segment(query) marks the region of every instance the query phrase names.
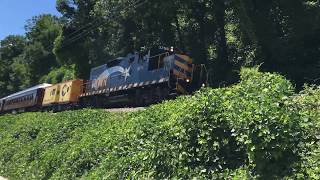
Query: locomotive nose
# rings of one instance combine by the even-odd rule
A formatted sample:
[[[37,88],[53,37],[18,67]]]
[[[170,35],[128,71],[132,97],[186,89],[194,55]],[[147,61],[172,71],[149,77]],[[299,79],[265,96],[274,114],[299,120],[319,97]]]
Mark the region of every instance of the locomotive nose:
[[[188,56],[184,55],[180,55],[176,54],[174,58],[174,64],[172,72],[174,78],[176,83],[176,87],[177,91],[182,94],[188,94],[203,87],[207,84],[205,66],[201,64],[199,65],[194,64],[192,59]]]
[[[193,63],[192,65],[193,60],[189,57],[185,55],[175,55],[174,65],[173,74],[180,79],[181,79],[187,82],[191,82],[193,78]]]
[[[178,93],[183,94],[187,94],[191,93],[192,90],[191,85],[192,87],[193,77],[193,71],[194,67],[192,59],[189,56],[177,54],[174,57],[174,65],[172,71],[172,79],[175,84],[175,88]]]

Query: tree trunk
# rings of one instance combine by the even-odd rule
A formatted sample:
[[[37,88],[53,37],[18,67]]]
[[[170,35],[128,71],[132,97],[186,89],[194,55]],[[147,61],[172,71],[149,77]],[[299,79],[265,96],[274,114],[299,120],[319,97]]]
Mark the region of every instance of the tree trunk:
[[[178,37],[179,45],[180,47],[179,48],[183,50],[184,51],[185,51],[185,47],[181,31],[181,27],[180,26],[178,17],[178,13],[176,13],[175,19],[176,29]]]
[[[213,81],[214,79],[213,85],[217,87],[220,86],[225,85],[230,83],[230,77],[232,77],[231,73],[232,71],[232,66],[230,62],[228,60],[228,50],[226,37],[225,24],[226,26],[225,17],[225,12],[226,8],[224,0],[215,0],[214,6],[215,16],[217,28],[215,38],[216,38],[217,46],[217,58],[215,63],[215,67],[213,67],[214,72],[213,73]]]

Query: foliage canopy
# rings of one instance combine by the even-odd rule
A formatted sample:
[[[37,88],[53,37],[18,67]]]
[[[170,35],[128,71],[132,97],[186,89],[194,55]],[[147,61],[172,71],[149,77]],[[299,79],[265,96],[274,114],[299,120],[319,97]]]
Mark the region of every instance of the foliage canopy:
[[[0,71],[1,80],[0,82],[1,94],[5,95],[38,83],[52,70],[65,66],[75,65],[76,77],[88,79],[90,68],[100,65],[111,59],[121,56],[144,47],[149,48],[155,46],[175,46],[191,55],[197,62],[206,64],[210,72],[210,84],[215,87],[232,84],[239,81],[238,73],[242,66],[250,66],[261,65],[261,70],[271,72],[278,72],[292,80],[298,89],[302,89],[303,83],[314,84],[319,84],[320,28],[320,7],[319,0],[271,0],[267,1],[237,0],[189,0],[185,1],[153,0],[122,0],[118,1],[108,0],[56,0],[57,10],[62,14],[61,18],[48,15],[39,15],[26,23],[26,37],[16,37],[10,36],[3,40],[0,48],[2,59],[0,67],[6,67]],[[9,51],[8,42],[15,47],[16,51]]]

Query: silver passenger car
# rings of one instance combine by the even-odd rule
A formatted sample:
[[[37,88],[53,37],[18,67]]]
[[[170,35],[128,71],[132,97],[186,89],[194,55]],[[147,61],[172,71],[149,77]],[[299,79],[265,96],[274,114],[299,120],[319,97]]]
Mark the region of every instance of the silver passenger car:
[[[42,101],[43,97],[44,88],[51,86],[51,84],[42,84],[35,86],[19,92],[13,94],[6,97],[2,99],[4,102],[2,105],[2,112],[15,111],[24,111],[30,108],[33,108],[39,105],[41,106]]]

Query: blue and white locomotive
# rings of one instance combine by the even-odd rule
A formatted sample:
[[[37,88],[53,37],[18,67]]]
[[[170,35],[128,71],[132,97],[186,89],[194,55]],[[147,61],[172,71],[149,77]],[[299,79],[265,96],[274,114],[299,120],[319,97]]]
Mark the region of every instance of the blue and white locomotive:
[[[161,101],[180,94],[188,94],[206,84],[207,79],[205,67],[202,65],[196,65],[190,57],[186,55],[176,53],[172,50],[156,48],[145,53],[133,53],[129,54],[125,57],[118,58],[98,67],[92,69],[90,75],[90,80],[84,85],[84,93],[80,95],[82,103],[89,104],[96,106],[104,106],[113,104],[117,104],[118,106],[129,105],[145,105]]]

